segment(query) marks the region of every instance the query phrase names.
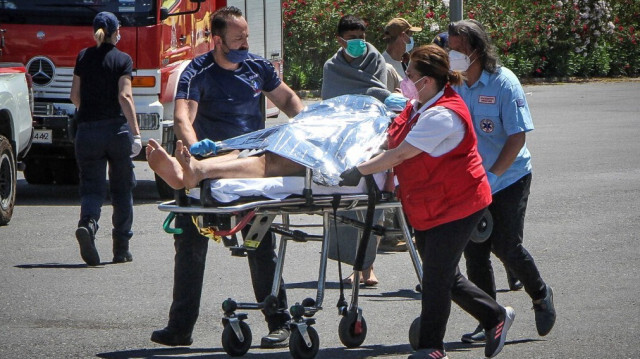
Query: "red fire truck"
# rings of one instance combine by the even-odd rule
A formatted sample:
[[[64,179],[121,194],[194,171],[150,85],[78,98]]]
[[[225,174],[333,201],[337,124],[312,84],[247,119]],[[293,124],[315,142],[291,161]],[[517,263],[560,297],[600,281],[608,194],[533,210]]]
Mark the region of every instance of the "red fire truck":
[[[119,49],[131,55],[134,65],[132,85],[138,120],[144,144],[151,138],[160,140],[169,151],[173,151],[173,101],[179,75],[193,57],[211,50],[210,16],[217,8],[228,5],[240,7],[245,13],[251,32],[250,51],[270,59],[281,70],[282,54],[281,3],[277,0],[43,0],[0,0],[0,33],[3,37],[3,61],[24,63],[32,77],[35,101],[33,146],[25,160],[24,178],[31,184],[74,184],[79,182],[73,143],[75,128],[74,116],[75,108],[70,101],[69,96],[76,56],[81,49],[95,45],[92,35],[92,21],[96,13],[103,11],[114,12],[121,22]],[[159,192],[164,196],[172,194],[169,188],[156,177]]]

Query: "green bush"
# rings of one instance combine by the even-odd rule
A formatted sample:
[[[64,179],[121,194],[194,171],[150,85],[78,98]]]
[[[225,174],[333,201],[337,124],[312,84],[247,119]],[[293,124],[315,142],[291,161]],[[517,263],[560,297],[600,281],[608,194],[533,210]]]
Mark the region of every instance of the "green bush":
[[[469,0],[464,2],[464,17],[476,19],[485,25],[497,48],[503,63],[521,77],[610,76],[640,76],[640,48],[636,34],[640,23],[640,0],[563,0],[547,1],[513,0],[491,1]],[[405,17],[412,25],[423,27],[423,31],[414,35],[417,45],[430,43],[434,36],[446,29],[449,22],[448,1],[352,0],[283,0],[284,36],[286,62],[285,81],[295,89],[317,89],[321,88],[322,68],[325,61],[333,55],[339,46],[335,39],[338,19],[346,14],[353,14],[362,18],[368,25],[367,40],[382,52],[386,48],[381,36],[384,26],[388,20],[394,17]]]

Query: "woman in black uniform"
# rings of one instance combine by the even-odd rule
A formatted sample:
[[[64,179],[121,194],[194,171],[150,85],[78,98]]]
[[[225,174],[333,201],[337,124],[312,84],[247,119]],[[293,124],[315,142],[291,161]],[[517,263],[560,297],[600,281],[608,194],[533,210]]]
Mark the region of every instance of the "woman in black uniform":
[[[96,46],[84,49],[79,54],[76,61],[71,91],[71,100],[77,109],[76,118],[78,126],[75,141],[75,149],[80,175],[81,212],[76,235],[83,260],[92,267],[101,262],[94,242],[102,205],[106,193],[106,165],[109,164],[110,195],[113,208],[112,224],[113,256],[113,263],[129,262],[133,259],[129,249],[129,240],[132,236],[133,204],[132,190],[135,185],[132,157],[136,156],[142,148],[140,133],[137,122],[131,87],[132,60],[129,55],[114,47],[120,38],[118,18],[111,12],[101,12],[96,15],[93,23]]]

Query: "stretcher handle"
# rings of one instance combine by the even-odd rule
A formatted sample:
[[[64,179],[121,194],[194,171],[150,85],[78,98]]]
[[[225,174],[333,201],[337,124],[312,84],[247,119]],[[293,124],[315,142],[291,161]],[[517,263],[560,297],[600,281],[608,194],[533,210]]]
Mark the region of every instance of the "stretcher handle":
[[[163,224],[163,228],[166,233],[173,234],[178,234],[178,235],[183,233],[183,229],[181,228],[171,228],[170,225],[171,223],[174,219],[176,215],[174,212],[170,212],[165,220]]]

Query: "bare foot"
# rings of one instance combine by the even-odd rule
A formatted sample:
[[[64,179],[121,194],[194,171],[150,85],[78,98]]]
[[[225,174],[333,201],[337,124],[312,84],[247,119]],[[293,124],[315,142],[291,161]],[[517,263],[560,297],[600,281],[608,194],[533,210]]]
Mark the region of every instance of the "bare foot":
[[[152,139],[150,139],[146,148],[146,158],[151,169],[156,173],[171,187],[175,189],[184,189],[182,169],[177,160],[169,155],[166,151],[159,143]]]
[[[189,189],[197,186],[200,181],[204,178],[201,162],[192,157],[187,148],[183,144],[179,139],[176,143],[176,148],[175,157],[182,169],[182,177],[185,188]]]
[[[353,284],[354,279],[355,275],[355,274],[353,271],[350,276],[346,278],[344,278],[342,282],[345,284]],[[359,282],[362,283],[364,283],[364,280],[361,274]]]
[[[375,286],[378,284],[378,280],[376,276],[373,271],[373,264],[370,268],[363,270],[363,274],[364,284],[367,286]]]

